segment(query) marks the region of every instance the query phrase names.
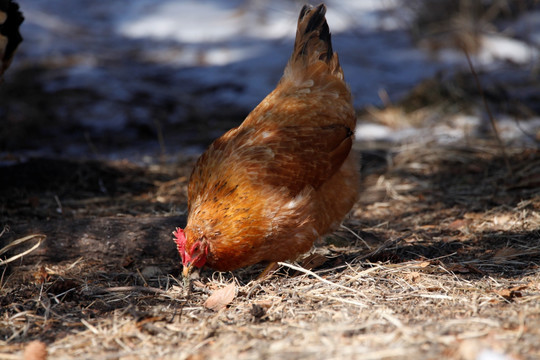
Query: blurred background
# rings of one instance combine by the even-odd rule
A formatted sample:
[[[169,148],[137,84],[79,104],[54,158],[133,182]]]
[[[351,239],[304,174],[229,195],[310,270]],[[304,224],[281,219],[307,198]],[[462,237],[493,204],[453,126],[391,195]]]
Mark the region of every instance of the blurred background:
[[[20,30],[24,38],[0,87],[0,161],[5,164],[32,156],[53,156],[82,158],[125,159],[141,163],[200,153],[212,140],[239,123],[278,82],[293,46],[297,16],[304,1],[286,0],[119,0],[115,1],[65,0],[17,0],[25,18]],[[415,142],[455,142],[471,136],[490,137],[492,131],[483,101],[484,97],[494,114],[501,136],[506,143],[536,148],[540,140],[540,87],[538,79],[540,66],[540,2],[536,0],[327,0],[327,16],[334,44],[353,94],[360,121],[357,130],[358,146]],[[470,57],[484,89],[479,90],[467,62],[466,52]]]

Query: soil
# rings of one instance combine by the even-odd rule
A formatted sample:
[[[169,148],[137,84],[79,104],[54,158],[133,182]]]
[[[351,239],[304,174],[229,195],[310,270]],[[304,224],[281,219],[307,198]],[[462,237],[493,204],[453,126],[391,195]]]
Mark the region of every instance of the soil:
[[[193,275],[190,284],[182,279],[180,259],[171,233],[186,223],[188,177],[198,155],[212,140],[242,120],[249,110],[228,105],[204,108],[221,88],[240,95],[244,86],[231,83],[205,85],[193,77],[194,93],[182,93],[183,87],[172,87],[174,69],[166,65],[150,67],[137,43],[112,53],[99,46],[111,44],[99,24],[64,29],[63,22],[38,11],[40,22],[86,44],[83,54],[64,54],[55,47],[39,60],[14,59],[22,64],[9,68],[9,79],[0,86],[0,359],[309,359],[424,359],[503,360],[540,359],[540,133],[535,125],[539,113],[537,65],[506,64],[505,70],[480,72],[479,81],[468,71],[443,73],[426,80],[393,105],[384,87],[376,89],[386,107],[359,109],[359,119],[427,135],[445,128],[464,134],[463,138],[419,135],[396,141],[359,141],[353,146],[362,170],[361,198],[338,230],[318,240],[312,250],[295,261],[283,262],[268,277],[259,277],[266,263],[224,274],[207,268]],[[520,132],[496,142],[486,106]],[[103,84],[90,77],[69,77],[86,69],[87,61],[96,62],[97,80],[122,68],[111,83]],[[446,30],[426,44],[435,51],[446,34],[463,41]],[[461,115],[481,120],[473,127],[456,120]],[[396,67],[390,72],[399,85],[401,75]],[[92,80],[90,85],[69,82],[74,79]],[[128,96],[120,94],[131,84]]]
[[[185,225],[186,187],[194,157],[153,165],[139,165],[126,161],[89,160],[53,158],[15,159],[11,165],[0,167],[1,221],[7,228],[0,240],[1,247],[30,234],[37,236],[1,255],[5,259],[20,253],[46,235],[40,246],[25,256],[2,266],[0,313],[1,356],[20,353],[31,340],[43,341],[51,358],[202,358],[326,358],[431,358],[472,359],[486,352],[502,353],[522,360],[539,357],[540,301],[539,273],[540,255],[540,160],[537,149],[506,149],[510,166],[508,170],[497,146],[484,142],[475,146],[418,148],[399,152],[362,149],[363,195],[342,229],[320,241],[312,252],[297,265],[285,264],[269,278],[258,280],[262,265],[227,273],[215,273],[209,269],[202,271],[190,292],[182,285],[179,258],[171,234],[175,227]],[[217,312],[205,308],[204,301],[215,291],[234,281],[237,296]]]

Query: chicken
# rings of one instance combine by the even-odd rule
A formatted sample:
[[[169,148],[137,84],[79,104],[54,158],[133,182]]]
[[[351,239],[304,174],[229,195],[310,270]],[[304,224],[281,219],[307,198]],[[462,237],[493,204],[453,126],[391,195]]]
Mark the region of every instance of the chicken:
[[[206,265],[220,271],[229,271],[261,262],[274,262],[293,259],[309,250],[316,239],[338,227],[357,199],[359,188],[357,163],[351,152],[356,119],[350,93],[336,54],[332,49],[330,32],[325,18],[326,6],[322,4],[316,7],[304,6],[300,13],[293,53],[276,88],[251,112],[239,127],[232,129],[216,140],[198,160],[192,172],[188,188],[188,220],[184,230],[177,228],[173,235],[182,259],[184,276],[188,276],[192,268]]]
[[[10,64],[14,54],[18,46],[22,40],[22,38],[19,32],[19,25],[23,22],[24,18],[19,10],[19,6],[10,0],[0,0],[0,81],[3,74]]]

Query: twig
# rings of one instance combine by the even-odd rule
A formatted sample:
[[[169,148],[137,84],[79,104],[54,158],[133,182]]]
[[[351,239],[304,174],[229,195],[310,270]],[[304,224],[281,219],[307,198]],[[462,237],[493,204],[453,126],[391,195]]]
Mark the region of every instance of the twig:
[[[351,229],[346,226],[342,224],[341,223],[341,227],[345,229],[355,236],[358,239],[370,250],[371,250],[371,247],[364,239]]]
[[[5,234],[3,233],[9,232],[10,229],[8,225],[4,225],[4,226],[1,232],[0,233],[0,237],[1,237]]]
[[[156,127],[158,139],[159,147],[160,145],[161,156],[167,155],[166,154],[166,149],[161,122],[157,119],[155,119],[154,122]]]
[[[139,269],[138,268],[136,269],[138,274],[142,280],[146,288],[147,286],[148,288],[148,284],[146,280]]]
[[[3,289],[4,285],[4,277],[7,270],[7,267],[4,267],[4,270],[3,268],[2,273],[0,277],[0,292]]]
[[[60,214],[64,213],[63,212],[63,210],[62,205],[58,196],[56,195],[54,195],[55,202],[56,202],[58,207],[57,207],[56,211]]]
[[[20,258],[27,254],[28,254],[37,249],[46,238],[46,235],[40,234],[34,234],[15,240],[1,249],[0,250],[0,255],[6,252],[12,248],[29,240],[36,238],[38,238],[38,242],[31,248],[23,252],[5,260],[0,260],[0,266],[7,264]]]
[[[379,247],[373,251],[367,254],[360,257],[354,259],[356,262],[359,261],[372,257],[376,256],[384,250],[396,244],[405,238],[407,236],[402,236],[397,238],[389,240],[384,243]]]
[[[1,352],[0,353],[0,359],[5,360],[21,360],[21,355],[16,354],[12,354]]]
[[[119,286],[121,287],[98,288],[93,291],[93,294],[105,294],[111,292],[138,292],[155,293],[170,296],[167,291],[157,288],[153,287],[137,286]]]
[[[82,324],[86,326],[90,331],[96,335],[99,335],[100,331],[86,320],[83,318],[80,319],[80,320]]]
[[[292,269],[314,277],[320,281],[332,286],[351,292],[358,294],[360,294],[363,298],[366,295],[354,289],[335,283],[323,278],[315,273],[299,266],[293,265],[289,263],[283,262],[278,262],[279,265],[291,268]]]
[[[502,155],[509,175],[512,175],[512,171],[510,165],[505,146],[500,137],[499,133],[494,117],[488,104],[481,84],[478,76],[467,51],[464,47],[463,50],[466,56],[468,64],[475,81],[477,87],[488,115],[493,130]]]

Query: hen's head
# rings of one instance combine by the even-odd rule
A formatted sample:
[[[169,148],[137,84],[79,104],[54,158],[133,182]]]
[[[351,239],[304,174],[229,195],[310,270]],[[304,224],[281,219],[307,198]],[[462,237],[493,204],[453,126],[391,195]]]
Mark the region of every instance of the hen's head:
[[[184,230],[180,228],[176,228],[176,231],[173,232],[175,242],[182,260],[184,277],[188,277],[193,266],[201,268],[207,262],[208,245],[204,239],[193,242],[192,241],[188,243]]]

